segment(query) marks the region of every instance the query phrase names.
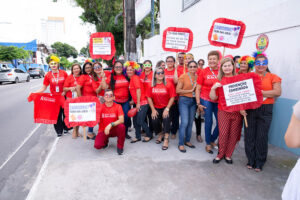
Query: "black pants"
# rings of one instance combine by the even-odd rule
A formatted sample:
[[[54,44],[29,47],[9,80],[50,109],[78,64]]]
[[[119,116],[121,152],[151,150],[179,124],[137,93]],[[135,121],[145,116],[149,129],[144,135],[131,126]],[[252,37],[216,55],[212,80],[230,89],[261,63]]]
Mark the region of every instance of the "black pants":
[[[272,119],[273,104],[263,104],[262,106],[256,109],[247,110],[247,114],[248,128],[245,127],[245,134],[244,138],[245,142],[245,150],[249,165],[259,168],[262,168],[267,159],[268,145],[268,133]]]
[[[64,120],[65,117],[64,113],[64,109],[60,108],[59,114],[58,117],[56,125],[55,123],[54,126],[55,130],[58,136],[61,136],[63,132],[63,130],[70,130],[71,128],[70,129],[65,125]]]
[[[154,130],[154,131],[156,135],[160,133],[162,130],[162,125],[163,127],[163,133],[170,133],[170,123],[171,125],[170,115],[168,116],[169,117],[163,118],[163,112],[165,108],[160,109],[156,108],[156,110],[158,113],[158,115],[156,119],[152,119],[152,123]]]
[[[171,124],[171,134],[177,135],[176,134],[179,128],[179,114],[178,101],[176,100],[172,106],[170,110],[170,114],[171,118],[170,116]]]
[[[202,124],[201,119],[201,115],[199,115],[197,119],[196,117],[194,118],[196,129],[196,135],[199,136],[200,135],[201,137],[201,122]]]
[[[151,133],[153,133],[153,128],[151,114],[151,109],[148,109],[147,114],[147,116],[145,120],[149,127]]]

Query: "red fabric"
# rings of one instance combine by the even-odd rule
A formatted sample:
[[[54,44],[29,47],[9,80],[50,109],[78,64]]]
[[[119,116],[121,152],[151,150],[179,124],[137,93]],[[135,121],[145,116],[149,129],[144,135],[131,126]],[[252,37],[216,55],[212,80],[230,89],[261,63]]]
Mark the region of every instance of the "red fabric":
[[[198,76],[199,76],[202,70],[201,68],[198,68],[196,74]]]
[[[223,77],[221,84],[224,85],[233,83],[249,79],[253,79],[253,82],[255,90],[257,101],[255,102],[246,103],[237,105],[229,106],[226,105],[226,102],[224,94],[223,88],[218,88],[218,98],[219,108],[227,112],[233,112],[242,110],[253,109],[260,107],[263,101],[263,96],[261,91],[262,89],[262,83],[259,76],[257,74],[253,73],[244,73],[246,74],[242,74],[231,77]]]
[[[67,127],[82,126],[94,127],[95,126],[99,123],[100,117],[100,109],[101,109],[99,100],[97,97],[91,96],[83,96],[78,98],[68,99],[66,100],[64,106],[64,111],[65,117],[64,121]],[[96,104],[96,121],[77,122],[69,122],[69,104],[72,103],[90,103],[93,102]]]
[[[82,96],[97,96],[96,92],[94,90],[92,85],[93,81],[93,78],[86,74],[85,75],[81,75],[79,79],[78,80],[78,85],[82,86],[81,91],[82,92]]]
[[[127,112],[127,116],[130,117],[134,117],[137,113],[137,108],[132,108]]]
[[[237,21],[225,18],[219,18],[214,20],[209,32],[208,37],[208,39],[211,45],[216,46],[222,46],[228,48],[233,48],[231,49],[239,48],[241,45],[243,39],[244,33],[246,29],[246,25],[242,22],[241,21]],[[241,27],[237,41],[236,45],[228,44],[215,41],[211,41],[213,30],[215,23],[220,23],[232,25],[239,26]]]
[[[114,89],[114,91],[115,101],[119,103],[123,103],[127,101],[128,101],[129,97],[129,82],[124,75],[114,75],[115,84]],[[108,81],[108,85],[110,85],[111,76],[109,76]]]
[[[183,74],[184,74],[188,72],[188,68],[181,65],[178,65],[177,68],[177,72],[178,78]]]
[[[163,51],[180,52],[189,52],[191,50],[193,43],[193,33],[190,29],[186,28],[168,27],[170,28],[165,29],[163,33],[163,35],[162,48],[165,50]],[[189,40],[187,49],[177,49],[167,48],[165,47],[166,43],[166,36],[168,31],[177,32],[182,32],[189,33]]]
[[[153,102],[154,106],[154,107],[159,109],[164,108],[168,105],[170,98],[175,97],[176,97],[176,94],[174,86],[170,83],[166,83],[168,84],[166,85],[162,84],[157,84],[155,87],[151,87],[147,92],[147,97],[151,98]]]
[[[78,77],[74,77],[72,74],[68,76],[64,83],[63,87],[68,87],[66,88],[72,87],[76,87],[78,81],[80,76]],[[66,93],[66,97],[68,98],[72,98],[72,93],[73,92],[69,91]]]
[[[175,69],[174,67],[172,71],[169,71],[166,67],[164,71],[165,75],[165,80],[170,83],[172,83],[175,87],[174,80]]]
[[[46,74],[44,78],[43,84],[47,86],[51,85],[50,86],[50,92],[53,94],[60,94],[64,91],[63,90],[64,83],[68,76],[67,72],[66,72],[63,70],[59,70],[59,73],[53,73],[51,71]],[[59,87],[59,92],[56,92],[56,88],[57,84]],[[58,85],[57,82],[54,80],[57,80],[57,75],[58,77]]]
[[[201,90],[200,97],[205,100],[212,102],[217,102],[210,99],[209,95],[211,88],[218,80],[216,76],[218,76],[218,70],[213,70],[215,76],[214,76],[209,67],[205,67],[200,73],[197,79],[197,84],[201,85]]]
[[[142,72],[140,76],[140,79],[143,85],[145,93],[147,91],[149,91],[147,90],[151,88],[153,76],[153,72],[152,71],[146,76],[145,72]]]
[[[36,123],[51,124],[56,124],[57,122],[58,115],[61,107],[65,106],[64,105],[65,98],[61,95],[56,95],[48,93],[31,93],[29,97],[28,98],[28,102],[34,101],[34,122]]]
[[[115,46],[115,42],[113,34],[109,32],[99,32],[91,34],[90,39],[90,54],[91,58],[96,59],[102,58],[102,59],[106,60],[110,60],[114,57],[116,50]],[[93,52],[93,38],[100,38],[102,37],[110,37],[111,39],[111,55],[94,55]]]
[[[133,75],[130,80],[129,86],[129,90],[133,100],[135,103],[136,105],[137,101],[137,94],[136,90],[139,89],[141,90],[140,105],[144,105],[148,103],[146,98],[145,95],[144,87],[143,86],[139,76],[135,75]]]
[[[104,131],[98,133],[95,139],[94,148],[99,149],[103,148],[104,147],[108,144],[110,136],[111,137],[117,137],[117,148],[122,149],[124,148],[125,136],[125,128],[124,124],[120,124],[115,127],[111,128],[111,129],[108,135],[105,135]]]
[[[121,105],[116,103],[112,103],[114,104],[110,107],[107,107],[105,103],[103,104],[101,104],[100,114],[99,115],[100,117],[99,130],[98,132],[104,131],[107,125],[118,120],[120,116],[124,116],[123,110]]]
[[[92,83],[93,90],[96,92],[96,88],[97,90],[100,85],[102,81],[102,78],[98,78],[98,81],[93,80]],[[103,89],[96,95],[100,96],[104,96],[104,94],[105,90]],[[107,79],[105,81],[107,84]]]

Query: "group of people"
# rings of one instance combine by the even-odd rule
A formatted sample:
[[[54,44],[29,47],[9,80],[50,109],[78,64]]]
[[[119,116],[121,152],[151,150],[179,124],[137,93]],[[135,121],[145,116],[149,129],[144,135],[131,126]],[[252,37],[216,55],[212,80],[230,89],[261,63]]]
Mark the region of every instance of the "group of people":
[[[198,142],[203,142],[201,135],[201,124],[204,116],[205,144],[205,151],[213,155],[213,149],[218,148],[218,153],[212,163],[217,164],[223,159],[229,164],[234,163],[231,158],[236,145],[241,136],[244,115],[247,119],[249,125],[244,127],[245,150],[248,160],[247,167],[260,172],[267,158],[268,142],[268,132],[272,118],[272,110],[275,98],[281,95],[281,79],[270,71],[268,67],[268,59],[265,54],[259,52],[252,56],[232,57],[228,56],[221,59],[220,51],[210,51],[207,56],[208,66],[204,68],[205,62],[202,58],[197,63],[191,53],[179,53],[176,57],[168,56],[165,61],[159,61],[154,68],[150,60],[146,60],[141,64],[131,61],[116,61],[113,65],[111,71],[104,70],[101,63],[90,60],[86,60],[82,67],[78,64],[72,64],[70,76],[64,71],[59,69],[59,59],[52,55],[49,64],[51,71],[46,74],[42,88],[36,92],[44,92],[50,84],[50,92],[57,95],[63,95],[67,98],[74,98],[82,96],[93,96],[98,97],[101,103],[101,111],[98,135],[93,134],[93,127],[89,127],[87,138],[95,140],[94,147],[98,149],[107,147],[109,137],[118,137],[117,146],[117,152],[122,155],[123,151],[125,138],[130,139],[132,144],[140,141],[147,142],[153,139],[155,132],[157,145],[162,143],[161,149],[166,151],[169,147],[169,139],[175,139],[178,131],[178,151],[186,153],[186,147],[195,148],[191,141],[193,122],[196,126],[196,137]],[[263,103],[259,108],[234,112],[226,112],[219,102],[218,94],[222,86],[222,79],[235,76],[243,73],[254,73],[260,76],[262,92],[264,98]],[[63,120],[63,109],[61,108],[55,128],[57,135],[61,136],[65,127]],[[137,113],[131,121],[127,114],[131,108],[137,108]],[[135,130],[135,137],[131,138],[128,133],[132,121]],[[78,127],[74,127],[72,137],[76,139],[79,135]],[[216,122],[215,128],[213,121],[213,114]],[[145,136],[141,138],[144,131]]]

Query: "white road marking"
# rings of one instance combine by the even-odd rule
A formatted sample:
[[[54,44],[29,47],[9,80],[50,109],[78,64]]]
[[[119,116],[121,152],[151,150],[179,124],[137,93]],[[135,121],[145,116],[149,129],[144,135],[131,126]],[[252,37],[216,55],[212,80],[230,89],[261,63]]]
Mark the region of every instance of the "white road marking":
[[[57,137],[54,142],[49,153],[46,158],[36,179],[27,196],[26,200],[30,200],[34,199],[34,196],[37,189],[37,187],[40,182],[42,178],[45,173],[46,168],[48,164],[50,158],[54,152],[56,148],[57,142],[58,144],[59,137]]]
[[[29,139],[36,131],[41,125],[42,124],[38,124],[30,133],[22,142],[19,146],[13,153],[9,155],[5,162],[0,166],[0,171],[9,161],[22,147]]]

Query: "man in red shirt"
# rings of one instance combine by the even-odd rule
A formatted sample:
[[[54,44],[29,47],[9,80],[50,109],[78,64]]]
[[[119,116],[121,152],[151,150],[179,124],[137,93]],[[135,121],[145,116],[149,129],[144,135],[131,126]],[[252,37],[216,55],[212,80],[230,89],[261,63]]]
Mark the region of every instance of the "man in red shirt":
[[[120,156],[123,152],[123,150],[125,138],[125,127],[123,123],[124,123],[124,114],[122,108],[122,106],[113,102],[114,98],[114,95],[112,90],[110,89],[106,89],[104,94],[104,98],[105,102],[101,106],[100,117],[99,130],[98,135],[97,135],[95,140],[94,147],[97,149],[105,148],[108,146],[109,138],[110,137],[117,137],[117,152]]]

